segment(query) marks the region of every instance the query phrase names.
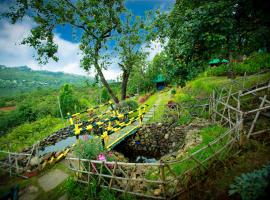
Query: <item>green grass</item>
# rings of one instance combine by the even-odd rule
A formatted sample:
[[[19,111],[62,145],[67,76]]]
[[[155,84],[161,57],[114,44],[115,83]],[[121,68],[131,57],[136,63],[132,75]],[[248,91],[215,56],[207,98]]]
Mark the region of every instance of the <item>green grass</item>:
[[[263,83],[269,80],[270,73],[263,73],[265,74],[247,76],[245,81],[242,76],[236,77],[235,81],[239,82],[240,85],[236,84],[233,84],[232,80],[227,78],[228,77],[215,77],[217,76],[208,77],[202,76],[195,79],[187,83],[186,87],[183,90],[184,93],[188,94],[192,97],[196,96],[197,97],[207,97],[211,94],[214,89],[220,89],[224,86],[228,87],[229,89],[231,85],[233,91],[237,91],[241,89],[244,82],[245,82],[244,86],[247,88],[252,86],[258,82]]]
[[[165,104],[166,105],[170,98],[170,91],[162,91],[157,94],[157,98],[161,99],[159,100],[159,104],[156,108],[154,116],[148,121],[150,122],[161,122],[164,114],[166,110]]]
[[[8,148],[8,144],[11,144],[11,150],[14,151],[18,152],[22,150],[24,148],[29,147],[38,141],[43,139],[45,138],[54,132],[66,126],[66,122],[59,118],[55,118],[51,117],[47,116],[49,117],[43,118],[41,119],[31,123],[25,123],[15,128],[10,132],[1,137],[0,136],[0,141],[1,149],[3,149],[7,150]]]
[[[143,104],[144,105],[145,104],[149,105],[148,108],[149,109],[154,105],[158,97],[158,95],[159,94],[155,93],[149,97]]]
[[[227,128],[225,128],[219,125],[212,125],[210,126],[202,129],[199,134],[202,138],[202,142],[198,145],[194,147],[187,150],[187,151],[182,158],[187,157],[188,157],[192,154],[208,144],[210,142],[214,140],[219,136],[226,132]],[[190,159],[187,159],[189,160],[180,163],[174,164],[172,167],[173,171],[178,175],[186,171],[187,170],[192,168],[196,166],[197,164],[196,162]],[[213,152],[211,149],[207,148],[208,149],[203,150],[199,153],[193,156],[197,159],[197,160],[202,161],[204,160],[213,154]],[[222,148],[226,141],[227,141],[227,137],[225,139],[212,146],[213,150],[216,151],[221,148]]]

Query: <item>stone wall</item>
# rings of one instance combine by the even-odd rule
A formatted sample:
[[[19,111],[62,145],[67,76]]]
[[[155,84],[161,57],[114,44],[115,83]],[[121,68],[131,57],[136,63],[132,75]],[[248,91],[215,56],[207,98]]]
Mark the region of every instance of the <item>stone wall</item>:
[[[174,127],[167,124],[157,123],[159,124],[151,124],[145,125],[135,134],[131,136],[116,147],[115,150],[122,153],[130,159],[130,161],[134,161],[135,157],[141,156],[159,159],[162,156],[166,154],[177,150],[182,147],[184,142],[185,137],[185,133],[182,126]]]

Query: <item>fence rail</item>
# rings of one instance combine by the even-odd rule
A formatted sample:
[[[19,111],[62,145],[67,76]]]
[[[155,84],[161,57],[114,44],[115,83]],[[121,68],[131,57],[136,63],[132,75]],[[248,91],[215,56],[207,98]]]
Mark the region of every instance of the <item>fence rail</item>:
[[[270,129],[260,130],[254,131],[255,124],[261,112],[269,109],[267,95],[262,97],[257,95],[258,91],[263,92],[269,90],[269,86],[258,84],[253,89],[244,88],[244,83],[242,89],[234,93],[231,86],[230,88],[225,87],[218,91],[214,90],[212,95],[209,99],[209,103],[204,105],[208,107],[213,123],[221,123],[223,126],[228,125],[229,129],[211,142],[192,153],[187,154],[180,159],[167,162],[161,161],[154,163],[134,163],[112,162],[106,162],[68,157],[70,164],[70,169],[75,172],[77,180],[82,183],[91,184],[91,181],[96,180],[103,187],[120,192],[127,193],[138,196],[156,199],[171,199],[179,195],[191,186],[191,181],[195,176],[203,173],[208,168],[212,161],[216,160],[221,161],[229,156],[234,147],[239,147],[240,135],[244,134],[248,137],[254,134],[259,134],[270,130]],[[252,94],[252,98],[257,97],[261,100],[261,104],[257,107],[249,111],[242,111],[241,104],[242,98]],[[244,132],[244,123],[246,115],[255,115],[253,122],[247,133]]]

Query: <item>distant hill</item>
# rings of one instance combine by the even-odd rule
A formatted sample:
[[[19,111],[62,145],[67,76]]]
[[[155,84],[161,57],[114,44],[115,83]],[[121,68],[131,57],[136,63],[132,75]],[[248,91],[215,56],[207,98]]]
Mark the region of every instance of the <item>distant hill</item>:
[[[30,91],[41,88],[60,88],[63,84],[68,83],[79,86],[87,84],[85,82],[91,83],[93,82],[93,78],[77,75],[72,74],[68,74],[61,72],[39,71],[33,70],[26,66],[16,67],[7,67],[0,64],[0,96],[8,96],[15,95],[19,93],[29,92]]]

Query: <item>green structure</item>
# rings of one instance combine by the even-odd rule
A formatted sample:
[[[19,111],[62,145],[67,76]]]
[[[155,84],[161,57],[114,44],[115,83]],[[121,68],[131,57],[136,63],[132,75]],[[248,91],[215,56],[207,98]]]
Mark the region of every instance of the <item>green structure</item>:
[[[161,90],[165,88],[165,83],[166,81],[163,75],[161,74],[157,75],[156,78],[152,81],[157,84],[156,85],[157,90]]]
[[[229,61],[225,59],[214,59],[210,60],[211,61],[207,64],[214,66],[226,63],[229,63]]]

